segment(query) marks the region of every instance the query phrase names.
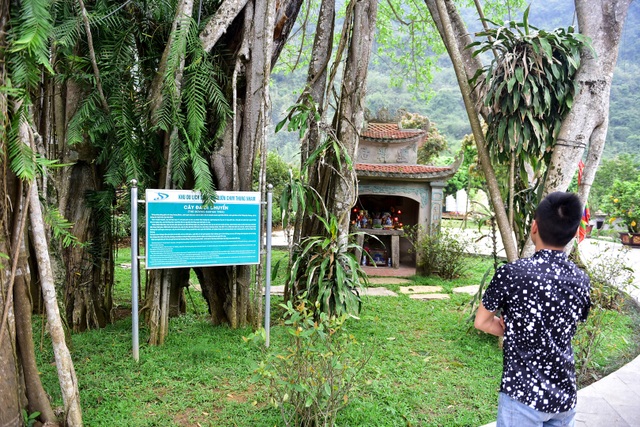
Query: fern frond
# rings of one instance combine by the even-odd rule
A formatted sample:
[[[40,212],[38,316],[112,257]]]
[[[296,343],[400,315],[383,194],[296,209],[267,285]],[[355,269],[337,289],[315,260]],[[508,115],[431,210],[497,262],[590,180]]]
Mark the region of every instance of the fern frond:
[[[174,139],[171,143],[171,155],[172,163],[171,161],[172,180],[176,187],[177,188],[183,188],[187,178],[187,171],[189,167],[189,156],[187,146],[178,137],[174,137]]]
[[[54,74],[53,69],[49,61],[49,38],[52,33],[53,27],[52,18],[50,12],[51,1],[43,0],[23,0],[20,4],[20,9],[17,20],[18,25],[13,26],[10,35],[10,45],[9,52],[16,53],[30,57],[36,63],[44,67],[52,74]]]
[[[73,223],[69,221],[61,214],[57,208],[43,204],[44,208],[44,222],[51,228],[54,239],[60,239],[64,247],[68,247],[72,245],[76,246],[79,242],[77,237],[71,233],[73,227]]]
[[[28,123],[24,106],[14,115],[8,134],[8,141],[7,148],[9,159],[10,168],[19,179],[30,181],[36,177],[37,166],[35,160],[35,156],[31,148],[21,140],[19,133],[20,126],[24,123]]]

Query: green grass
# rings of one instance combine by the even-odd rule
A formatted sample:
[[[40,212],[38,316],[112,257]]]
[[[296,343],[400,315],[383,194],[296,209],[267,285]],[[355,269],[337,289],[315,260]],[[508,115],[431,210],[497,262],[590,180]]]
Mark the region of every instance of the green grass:
[[[171,320],[169,337],[163,347],[146,346],[147,330],[141,329],[140,363],[134,362],[131,355],[131,321],[128,316],[101,330],[72,335],[72,354],[80,388],[84,420],[87,426],[283,426],[279,411],[268,403],[267,391],[262,383],[252,381],[252,366],[262,358],[262,352],[243,341],[242,337],[252,333],[248,328],[238,330],[210,325],[205,315],[206,307],[200,294],[191,290],[196,310],[187,297],[188,314]],[[349,405],[339,413],[337,426],[478,426],[494,420],[502,365],[502,355],[495,338],[469,330],[467,322],[469,295],[452,294],[450,300],[429,302],[413,300],[402,294],[397,297],[365,297],[360,319],[348,322],[348,331],[358,339],[358,346],[352,350],[357,357],[371,356],[356,392],[349,396]],[[607,367],[637,350],[638,317],[612,313],[611,328],[603,340],[597,363]],[[453,287],[478,283],[490,261],[471,257],[465,277],[450,282],[435,278],[412,278],[419,285],[440,285],[449,293]],[[45,340],[37,357],[45,388],[52,396],[56,405],[62,405],[50,343]],[[130,307],[130,270],[122,270],[116,275],[115,302],[122,307]],[[283,348],[287,341],[286,333],[278,319],[280,298],[273,298],[271,349]],[[121,249],[118,263],[127,261],[127,252]],[[40,318],[35,318],[34,329],[40,337]],[[398,285],[389,285],[390,289],[397,291]],[[283,252],[273,258],[284,257]]]

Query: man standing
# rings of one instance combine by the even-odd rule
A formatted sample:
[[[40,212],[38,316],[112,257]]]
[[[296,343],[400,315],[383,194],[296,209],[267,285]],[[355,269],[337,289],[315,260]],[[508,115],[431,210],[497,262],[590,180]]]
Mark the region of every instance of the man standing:
[[[536,250],[532,257],[517,260],[498,268],[482,299],[474,324],[477,329],[498,336],[504,336],[504,349],[503,372],[499,395],[497,427],[515,426],[519,427],[538,426],[574,426],[577,392],[573,352],[571,344],[578,322],[586,320],[590,306],[590,284],[588,276],[568,259],[563,250],[575,235],[581,220],[582,206],[577,196],[571,193],[555,192],[544,198],[536,210],[530,233]],[[502,318],[495,315],[500,309]]]

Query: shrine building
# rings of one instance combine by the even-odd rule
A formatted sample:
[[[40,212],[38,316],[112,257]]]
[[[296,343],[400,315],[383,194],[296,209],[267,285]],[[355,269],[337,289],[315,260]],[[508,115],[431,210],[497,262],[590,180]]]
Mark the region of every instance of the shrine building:
[[[434,166],[417,164],[418,149],[428,138],[428,129],[402,129],[398,123],[367,123],[361,132],[355,166],[358,179],[358,197],[356,205],[352,208],[351,219],[352,229],[376,236],[378,239],[360,237],[359,242],[369,253],[370,257],[363,257],[359,254],[360,259],[370,265],[373,261],[376,265],[397,268],[401,265],[415,266],[415,254],[410,252],[411,244],[404,235],[403,225],[419,225],[423,231],[427,232],[440,225],[444,201],[443,190],[447,182],[457,171],[462,159],[458,158],[454,164],[447,166]]]

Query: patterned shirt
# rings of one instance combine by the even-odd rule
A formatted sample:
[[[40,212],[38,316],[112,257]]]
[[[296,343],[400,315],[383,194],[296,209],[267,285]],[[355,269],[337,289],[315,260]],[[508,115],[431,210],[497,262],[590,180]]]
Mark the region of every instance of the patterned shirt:
[[[578,322],[586,320],[590,306],[590,284],[588,276],[568,259],[564,252],[544,249],[529,257],[499,267],[482,299],[484,307],[491,312],[501,309],[505,325],[503,371],[500,391],[538,411],[549,413],[565,412],[575,407],[577,395],[573,352],[571,344]]]

